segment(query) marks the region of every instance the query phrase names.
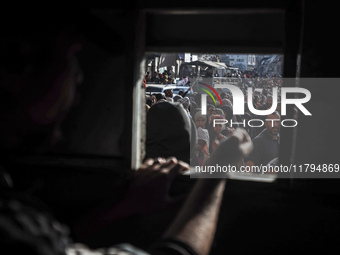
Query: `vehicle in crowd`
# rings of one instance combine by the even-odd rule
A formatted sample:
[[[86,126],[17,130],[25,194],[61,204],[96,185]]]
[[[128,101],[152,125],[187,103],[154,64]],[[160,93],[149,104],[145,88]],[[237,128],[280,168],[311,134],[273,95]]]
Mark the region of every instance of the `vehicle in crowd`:
[[[146,90],[146,94],[149,95],[156,93],[162,93],[164,88],[167,85],[161,84],[148,84],[150,83],[146,84],[145,88]]]
[[[191,87],[189,86],[184,86],[173,84],[169,84],[164,87],[162,92],[166,91],[164,90],[168,90],[171,89],[172,90],[174,95],[180,94],[178,93],[181,91],[185,92],[184,93]],[[186,94],[189,95],[190,95],[191,91],[190,91]]]
[[[180,94],[178,93],[181,91],[185,92],[191,87],[189,86],[184,86],[173,84],[163,85],[165,84],[146,84],[146,93],[147,95],[151,95],[156,93],[160,93],[164,94],[164,91],[167,90],[171,89],[172,90],[174,95]],[[190,95],[191,91],[190,91],[186,94],[189,95]]]

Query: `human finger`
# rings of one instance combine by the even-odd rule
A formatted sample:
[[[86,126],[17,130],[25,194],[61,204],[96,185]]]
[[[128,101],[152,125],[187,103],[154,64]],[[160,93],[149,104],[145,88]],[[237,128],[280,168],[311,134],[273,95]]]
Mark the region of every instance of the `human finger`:
[[[166,162],[160,165],[160,170],[163,172],[168,172],[170,168],[178,163],[178,160],[174,157],[170,157],[166,159]]]
[[[160,157],[155,160],[149,160],[145,162],[144,167],[139,168],[136,174],[135,175],[136,182],[144,183],[145,181],[149,181],[153,180],[153,179],[165,174],[168,174],[169,170],[178,162],[176,158],[174,157],[170,157],[166,159]]]
[[[156,158],[150,158],[146,160],[145,161],[140,168],[142,170],[159,170],[160,166],[166,162],[166,160],[164,158],[160,157]]]
[[[154,159],[150,158],[149,158],[147,159],[146,159],[140,167],[141,168],[147,168],[153,165],[154,163]]]
[[[169,169],[168,176],[169,179],[172,180],[177,176],[187,170],[189,170],[189,165],[186,163],[182,161],[178,161],[178,163],[174,165]]]

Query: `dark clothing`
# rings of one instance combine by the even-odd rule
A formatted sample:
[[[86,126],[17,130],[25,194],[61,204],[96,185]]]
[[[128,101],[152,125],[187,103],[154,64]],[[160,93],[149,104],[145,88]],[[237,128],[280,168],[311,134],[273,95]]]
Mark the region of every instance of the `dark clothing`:
[[[30,195],[13,190],[8,183],[9,175],[0,167],[0,245],[3,250],[7,250],[11,254],[44,255],[72,255],[76,254],[81,255],[89,254],[108,255],[112,254],[151,255],[196,255],[197,253],[188,245],[175,239],[166,239],[157,241],[146,251],[138,248],[128,243],[123,243],[99,249],[92,249],[86,245],[81,243],[74,243],[70,236],[70,229],[65,225],[59,223],[47,206],[41,201]]]
[[[190,159],[194,152],[196,141],[196,128],[191,118],[189,118],[188,114],[180,103],[158,102],[150,108],[147,114],[146,137],[146,152],[145,159],[150,158],[163,157],[165,158],[173,156],[185,162],[190,163]]]
[[[259,135],[255,137],[253,141],[254,147],[253,151],[252,152],[249,156],[246,161],[251,160],[256,165],[267,165],[270,161],[279,156],[279,140],[272,138],[269,134],[266,128]]]

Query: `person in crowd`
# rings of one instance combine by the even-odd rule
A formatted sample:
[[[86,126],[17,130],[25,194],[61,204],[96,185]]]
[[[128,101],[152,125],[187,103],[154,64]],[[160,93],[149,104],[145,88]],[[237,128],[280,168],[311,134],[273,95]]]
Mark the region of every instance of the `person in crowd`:
[[[272,98],[273,99],[271,95],[268,95],[266,99],[265,104],[262,104],[259,108],[259,110],[266,110],[272,107],[272,100],[273,102]]]
[[[170,102],[174,102],[173,98],[167,97],[166,97],[165,101]]]
[[[207,109],[206,107],[207,115],[206,113],[207,120],[209,120],[211,115],[214,114],[216,114],[215,110],[215,106],[212,104],[207,104]],[[208,123],[206,123],[206,128],[208,125]]]
[[[253,139],[254,149],[245,162],[247,166],[252,166],[267,165],[270,161],[279,156],[279,152],[280,134],[279,136],[280,128],[280,115],[277,111],[265,117],[268,121],[265,121],[265,129],[258,135]]]
[[[215,108],[216,115],[219,115],[224,117],[225,115],[224,111],[220,108]]]
[[[146,99],[146,101],[145,101],[148,106],[150,107],[155,103],[153,97],[151,96],[147,96]]]
[[[252,140],[256,137],[255,132],[255,127],[253,127],[249,125],[248,126],[248,121],[252,119],[251,115],[250,114],[246,112],[242,117],[242,121],[245,121],[246,124],[244,128],[245,129]]]
[[[209,142],[210,142],[208,130],[200,128],[197,128],[197,139],[198,139],[197,143],[196,156],[198,160],[198,165],[201,166],[203,165],[210,156],[209,149]]]
[[[183,97],[185,98],[182,98],[178,100],[183,106],[187,113],[188,113],[189,117],[192,117],[190,113],[190,109],[191,105],[190,99],[187,97]]]
[[[223,99],[227,97],[227,93],[225,92],[221,92],[220,94],[220,98]]]
[[[213,77],[213,72],[212,68],[209,67],[206,72],[205,76],[206,78]]]
[[[236,117],[235,117],[233,113],[233,109],[232,107],[227,105],[223,105],[221,108],[224,114],[225,118],[228,122],[227,124],[227,128],[222,131],[223,134],[228,137],[233,131],[234,130],[240,126],[237,123]]]
[[[216,150],[218,146],[222,143],[227,140],[227,137],[220,133],[225,128],[225,124],[219,123],[215,123],[215,120],[223,120],[225,119],[224,116],[218,115],[212,115],[210,118],[209,123],[209,127],[208,129],[210,141],[210,147],[209,145],[210,151],[211,153]]]
[[[266,95],[262,93],[259,94],[260,98],[260,108],[259,108],[260,110],[262,106],[266,103],[267,99],[267,95]]]
[[[253,101],[252,99],[253,106],[255,109],[259,109],[260,107],[260,99],[258,95],[253,95],[253,99],[252,97]]]
[[[164,93],[166,98],[170,98],[173,99],[173,90],[171,89],[168,89],[164,90]]]
[[[173,98],[174,102],[178,102],[180,100],[184,98],[182,96],[178,94],[179,95],[175,95]]]
[[[151,81],[150,73],[151,72],[147,71],[144,77],[144,78],[147,84],[148,83]]]
[[[168,84],[168,76],[169,78],[167,70],[163,70],[165,71],[162,73],[162,81],[161,79],[162,84],[166,84],[164,85]]]
[[[155,95],[153,93],[150,97],[150,98],[153,102],[154,105],[157,101],[157,99]]]
[[[233,96],[231,94],[227,94],[227,97],[231,103],[232,106],[233,104]]]
[[[156,100],[155,99],[155,103],[163,99],[165,99],[165,96],[161,93],[156,93],[154,94],[153,94]]]
[[[200,111],[196,112],[196,113],[194,117],[195,123],[197,128],[202,127],[200,128],[205,128],[207,120],[207,115],[202,115],[201,111]]]
[[[224,98],[221,100],[223,105],[232,106],[232,105],[231,101],[227,98]]]
[[[213,99],[211,98],[213,97],[208,96],[207,99],[207,104],[212,105],[214,105],[215,104]]]
[[[155,71],[154,70],[153,76],[151,78],[151,82],[156,83],[160,83],[160,81],[159,74]]]
[[[180,160],[189,164],[193,153],[193,151],[190,152],[190,134],[193,134],[192,138],[196,137],[195,136],[196,127],[194,123],[188,115],[182,104],[178,102],[174,103],[168,102],[161,102],[156,104],[149,110],[147,115],[146,136],[146,141],[145,146],[146,152],[145,159],[161,157],[166,158],[173,156]]]

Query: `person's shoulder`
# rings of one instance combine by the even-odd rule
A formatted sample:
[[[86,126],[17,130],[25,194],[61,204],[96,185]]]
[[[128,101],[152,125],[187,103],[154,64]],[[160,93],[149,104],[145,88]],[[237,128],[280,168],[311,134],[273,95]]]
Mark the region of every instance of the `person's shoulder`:
[[[263,130],[253,139],[253,143],[260,143],[264,141],[266,139],[267,139],[268,136],[267,131],[265,128],[264,130]]]

